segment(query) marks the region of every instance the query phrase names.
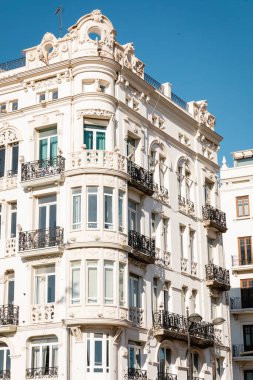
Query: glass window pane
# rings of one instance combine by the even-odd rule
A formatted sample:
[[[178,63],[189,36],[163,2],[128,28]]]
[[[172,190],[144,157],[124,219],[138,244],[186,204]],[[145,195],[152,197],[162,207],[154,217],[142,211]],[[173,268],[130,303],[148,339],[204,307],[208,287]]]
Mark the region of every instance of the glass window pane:
[[[12,174],[17,174],[18,168],[18,163],[19,151],[19,147],[20,146],[16,145],[12,147],[12,167],[11,165]]]
[[[52,228],[56,227],[56,204],[51,204],[49,207],[49,213],[50,211],[49,220],[49,227],[53,227]]]
[[[48,297],[47,302],[52,303],[50,302],[55,302],[55,275],[49,275],[48,278]]]
[[[105,132],[101,132],[97,131],[96,134],[96,149],[99,150],[105,150]]]
[[[0,177],[3,177],[5,172],[5,150],[6,149],[2,148],[0,150]]]
[[[39,207],[39,229],[45,229],[46,227],[46,206],[43,206]]]
[[[105,278],[105,282],[104,286],[105,292],[105,297],[104,302],[108,304],[112,304],[113,302],[113,263],[107,262],[105,262],[104,274]]]
[[[10,355],[10,351],[8,348],[6,351],[6,365],[5,369],[8,370],[10,370],[11,364]]]
[[[95,360],[95,366],[102,366],[102,341],[95,341],[95,356],[94,354]]]
[[[125,265],[121,264],[120,263],[119,270],[119,296],[120,306],[125,306],[125,283],[124,285],[125,279]]]
[[[75,188],[77,189],[72,189],[73,198],[72,211],[73,209],[72,220],[72,227],[73,229],[77,229],[81,228],[81,188]]]
[[[71,300],[72,303],[76,303],[80,302],[80,267],[73,267],[72,270],[72,282],[71,287],[72,291]]]
[[[123,225],[123,198],[124,200],[123,196],[123,192],[119,191],[118,206],[119,220],[118,218],[119,222],[119,231],[123,232],[122,231],[124,230]]]
[[[14,280],[10,280],[12,281],[8,281],[8,304],[10,305],[14,304],[14,284],[15,284]]]
[[[93,265],[96,265],[96,263],[92,265],[91,263],[89,264],[88,265],[88,303],[96,303],[97,301],[97,267]]]
[[[39,368],[41,366],[40,361],[40,347],[36,346],[32,347],[32,354],[31,367],[34,368]]]
[[[84,130],[84,144],[86,145],[86,149],[92,150],[93,148],[93,131],[90,131]]]
[[[43,304],[47,302],[46,299],[46,293],[45,288],[46,280],[44,276],[36,276],[35,281],[35,304]]]
[[[57,367],[58,365],[58,346],[53,346],[52,349],[52,361],[51,366],[53,367]]]
[[[93,188],[88,188],[88,228],[97,228],[97,197],[97,188],[91,187]],[[93,191],[94,193],[91,192]],[[93,190],[94,189],[96,190]]]
[[[15,237],[16,235],[16,229],[17,223],[16,219],[17,221],[17,216],[16,212],[11,212],[11,237]]]
[[[104,228],[108,229],[112,229],[113,227],[112,218],[112,202],[113,196],[112,198],[113,190],[109,188],[105,188],[104,191]]]
[[[46,137],[45,139],[41,139],[39,142],[39,160],[46,160],[48,157],[48,140]]]

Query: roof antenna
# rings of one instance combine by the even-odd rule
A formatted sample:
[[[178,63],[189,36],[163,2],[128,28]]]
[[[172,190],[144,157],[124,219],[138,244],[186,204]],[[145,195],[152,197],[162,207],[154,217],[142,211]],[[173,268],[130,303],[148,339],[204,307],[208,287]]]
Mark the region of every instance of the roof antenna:
[[[62,13],[63,9],[62,6],[61,6],[57,7],[57,8],[55,12],[55,15],[59,15],[59,38],[63,37],[62,36]]]

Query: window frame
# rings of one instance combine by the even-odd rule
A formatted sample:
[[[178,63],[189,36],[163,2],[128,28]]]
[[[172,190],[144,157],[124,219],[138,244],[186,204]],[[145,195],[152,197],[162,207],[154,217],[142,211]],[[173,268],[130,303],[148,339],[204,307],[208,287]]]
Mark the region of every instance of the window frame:
[[[56,299],[56,271],[55,264],[51,264],[49,265],[45,265],[37,267],[34,268],[34,273],[33,278],[34,276],[33,303],[35,305],[39,305],[54,304]],[[38,278],[41,277],[45,278],[44,289],[44,296],[45,298],[43,303],[39,303],[37,299],[37,290],[38,284],[36,279]],[[49,302],[49,286],[48,277],[50,276],[54,277],[54,300]],[[39,269],[44,269],[46,273],[42,273],[36,274],[36,270],[38,270]],[[47,272],[46,269],[50,267],[52,267],[52,272]]]
[[[109,333],[96,331],[94,332],[86,332],[86,372],[89,373],[105,373],[105,374],[110,372],[110,338]],[[101,364],[96,364],[96,342],[101,342]]]
[[[81,302],[81,288],[82,290],[81,283],[81,268],[82,264],[81,260],[75,260],[70,262],[70,303],[72,306],[77,305],[79,305]],[[78,287],[79,297],[73,297],[73,288],[74,290],[73,283],[73,272],[75,271],[78,270],[79,274],[79,282]]]
[[[56,336],[47,336],[49,337],[38,338],[36,339],[35,337],[30,340],[30,364],[32,369],[39,368],[47,368],[46,366],[42,367],[43,361],[43,348],[48,346],[49,350],[49,363],[48,368],[52,367],[53,368],[57,368],[59,360],[58,359],[59,348],[59,344],[58,340]],[[35,348],[36,347],[40,348],[39,349],[39,363],[40,363],[39,367],[34,367],[32,366],[33,360],[33,348]],[[56,366],[53,362],[53,349],[56,349],[57,354],[56,359]],[[48,340],[48,342],[45,341]]]
[[[106,230],[114,230],[114,215],[115,213],[113,212],[114,206],[114,188],[109,187],[105,186],[104,188],[103,186],[103,212],[104,216],[103,221],[103,228]],[[106,208],[106,203],[110,198],[111,204],[111,210],[107,209],[109,210],[108,215],[106,213],[107,207]],[[110,216],[111,213],[111,221],[110,223],[107,219],[106,221],[107,216]],[[110,207],[110,202],[108,204]]]
[[[99,261],[97,260],[87,260],[86,263],[86,304],[89,305],[96,305],[100,303],[100,299],[99,276]],[[90,292],[91,290],[89,286],[90,286],[90,278],[89,269],[96,269],[96,285],[95,283],[96,289],[96,296],[90,296]]]
[[[79,187],[75,187],[71,189],[71,230],[76,231],[76,230],[80,230],[82,227],[82,188],[81,186]],[[74,200],[75,198],[79,198],[79,208],[77,215],[78,213],[78,218],[76,219],[80,219],[76,222],[74,222],[74,211],[75,207],[74,206],[78,206],[78,202],[76,205],[74,205]]]
[[[242,265],[246,265],[251,264],[253,263],[252,256],[252,237],[250,236],[245,236],[243,237],[238,237],[238,250],[239,264]],[[241,240],[245,241],[244,242],[243,246],[244,248],[244,259],[242,259],[242,254],[241,249],[242,245],[241,244]],[[248,255],[247,246],[247,240],[245,239],[249,239],[250,241],[249,248],[250,246],[250,255]],[[250,256],[250,262],[248,262],[249,260],[248,260]],[[242,263],[245,262],[246,264]]]
[[[238,218],[249,217],[250,215],[250,208],[249,199],[249,195],[246,195],[242,196],[237,196],[236,199],[236,217]],[[242,201],[242,205],[241,206],[242,210],[242,214],[240,216],[239,213],[240,208],[239,203],[241,201]],[[248,207],[248,213],[245,213],[245,208]],[[247,201],[247,205],[245,205],[245,201]]]
[[[86,200],[87,204],[86,211],[86,229],[91,230],[95,230],[99,229],[99,219],[100,215],[99,208],[99,199],[100,201],[99,194],[99,187],[97,186],[87,186],[86,189]],[[89,203],[89,197],[90,195],[94,196],[95,193],[96,197],[96,221],[90,221],[89,218],[89,210],[90,212]],[[96,189],[96,191],[89,191],[89,189]],[[94,224],[94,226],[89,226],[89,224]]]

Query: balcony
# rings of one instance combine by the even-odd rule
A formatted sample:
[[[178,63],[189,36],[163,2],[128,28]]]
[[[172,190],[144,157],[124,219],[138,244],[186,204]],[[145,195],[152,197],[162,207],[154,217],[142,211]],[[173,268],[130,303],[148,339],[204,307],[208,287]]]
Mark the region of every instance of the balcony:
[[[162,340],[165,339],[175,339],[183,341],[187,341],[188,327],[188,323],[187,318],[181,315],[173,313],[168,312],[163,310],[164,311],[154,312],[153,315],[154,335]],[[203,348],[205,348],[214,346],[215,337],[214,328],[212,324],[205,322],[200,322],[194,324],[193,329],[190,333],[191,337],[191,344]],[[194,328],[199,328],[196,330]]]
[[[0,370],[0,380],[7,380],[11,379],[11,375],[10,370]]]
[[[131,186],[136,188],[143,193],[149,195],[153,195],[154,191],[153,173],[150,172],[139,166],[130,160],[128,160],[127,165],[127,171],[130,177],[129,183],[130,185]]]
[[[39,186],[52,183],[58,183],[63,182],[64,178],[63,174],[65,169],[65,160],[62,156],[58,156],[51,159],[40,160],[24,163],[21,166],[21,180],[23,187],[27,188],[32,187]]]
[[[129,320],[132,321],[135,326],[143,326],[144,322],[144,310],[142,308],[130,306],[129,309]]]
[[[56,226],[57,227],[53,227],[45,229],[36,229],[38,230],[19,232],[19,249],[21,256],[26,257],[31,255],[25,252],[33,251],[32,255],[34,254],[34,250],[36,250],[36,254],[38,254],[38,250],[43,250],[47,249],[54,254],[63,244],[64,229],[60,227]],[[21,253],[24,252],[24,254]]]
[[[131,230],[128,233],[128,245],[132,247],[133,249],[129,254],[129,255],[138,260],[147,263],[147,264],[154,263],[156,258],[155,241],[155,240],[150,238],[135,231]]]
[[[232,265],[233,267],[244,266],[252,266],[253,264],[253,259],[250,254],[248,257],[244,257],[244,258],[236,256],[232,256]]]
[[[126,374],[124,378],[130,380],[139,380],[144,379],[142,380],[147,380],[147,371],[145,370],[132,368],[128,368],[128,373]]]
[[[41,367],[39,368],[30,368],[26,369],[26,379],[51,378],[58,378],[58,367]]]
[[[206,285],[209,287],[219,289],[224,291],[228,291],[230,288],[230,281],[229,270],[227,270],[223,268],[213,264],[209,264],[205,266],[206,272]]]
[[[8,333],[15,332],[18,324],[19,322],[19,306],[11,305],[1,305],[0,308],[0,333]]]
[[[243,313],[253,313],[253,288],[242,288],[241,291],[241,297],[231,297],[230,300],[230,307],[232,311],[241,309],[242,314]]]
[[[158,375],[158,380],[177,380],[177,375],[168,373],[166,372],[167,373],[161,372],[159,372]]]
[[[253,347],[249,349],[246,350],[243,344],[232,345],[232,353],[234,358],[243,357],[248,356],[250,360],[251,361],[252,361],[253,351]]]
[[[13,188],[17,187],[17,171],[15,170],[8,170],[5,176],[5,173],[1,173],[0,182],[0,190],[4,190]]]
[[[211,206],[212,205],[207,204],[206,205],[202,207],[202,214],[204,226],[223,233],[227,231],[226,222],[226,214],[218,209]]]

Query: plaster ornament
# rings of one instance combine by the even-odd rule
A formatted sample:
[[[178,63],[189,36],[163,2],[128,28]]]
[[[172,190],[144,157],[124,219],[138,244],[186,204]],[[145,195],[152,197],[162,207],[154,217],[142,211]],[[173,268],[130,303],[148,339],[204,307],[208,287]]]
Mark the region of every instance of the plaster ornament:
[[[50,60],[54,57],[58,55],[58,41],[55,36],[51,33],[46,33],[43,38],[41,43],[38,47],[37,49],[39,60],[43,61],[46,64],[48,64]]]
[[[207,101],[205,100],[201,100],[203,101],[194,102],[193,105],[194,108],[193,109],[195,119],[200,123],[203,124],[212,129],[214,129],[215,123],[215,117],[208,112],[207,107]]]
[[[95,10],[93,10],[91,14],[91,19],[96,22],[100,22],[99,23],[103,21],[103,17],[101,11],[97,9]]]
[[[89,115],[90,116],[96,115],[97,116],[101,116],[105,117],[112,118],[114,117],[114,113],[112,113],[106,110],[98,109],[88,109],[84,110],[81,110],[77,111],[77,118],[80,119],[81,117]]]

